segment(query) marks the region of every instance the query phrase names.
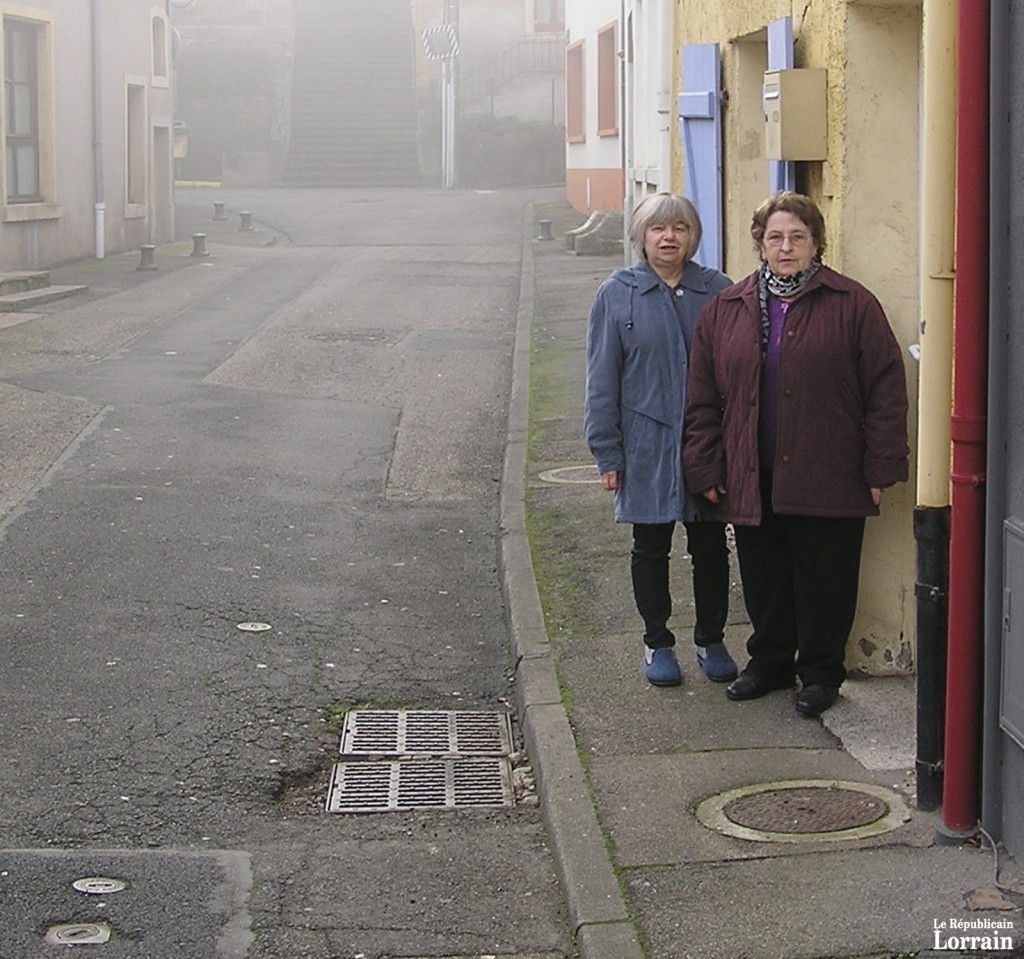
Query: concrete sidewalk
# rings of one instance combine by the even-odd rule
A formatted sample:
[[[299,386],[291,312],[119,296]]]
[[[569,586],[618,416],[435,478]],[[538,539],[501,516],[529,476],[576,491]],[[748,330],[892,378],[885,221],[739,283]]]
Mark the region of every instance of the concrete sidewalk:
[[[519,661],[519,707],[582,959],[806,959],[966,955],[1024,955],[1022,896],[996,885],[1024,889],[1018,865],[979,847],[937,843],[938,815],[915,810],[914,754],[915,691],[913,678],[850,679],[838,704],[820,720],[803,719],[793,710],[795,692],[779,692],[745,704],[727,701],[723,686],[704,679],[691,654],[692,599],[683,540],[677,539],[673,568],[674,618],[685,682],[680,688],[654,689],[642,677],[640,631],[629,584],[629,528],[613,524],[609,496],[600,487],[582,436],[585,325],[593,294],[620,257],[576,257],[565,252],[563,234],[583,220],[566,207],[537,207],[528,215],[502,514],[505,588]],[[726,642],[742,667],[748,629],[737,583]],[[539,240],[541,218],[553,222],[554,241]]]

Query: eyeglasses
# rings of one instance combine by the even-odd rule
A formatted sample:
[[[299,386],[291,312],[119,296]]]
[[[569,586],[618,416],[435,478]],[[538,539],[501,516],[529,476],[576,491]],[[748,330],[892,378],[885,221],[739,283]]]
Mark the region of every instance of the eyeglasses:
[[[781,247],[787,239],[792,247],[804,246],[813,239],[809,234],[802,232],[794,232],[786,234],[773,232],[765,235],[764,240],[765,245],[772,247]]]

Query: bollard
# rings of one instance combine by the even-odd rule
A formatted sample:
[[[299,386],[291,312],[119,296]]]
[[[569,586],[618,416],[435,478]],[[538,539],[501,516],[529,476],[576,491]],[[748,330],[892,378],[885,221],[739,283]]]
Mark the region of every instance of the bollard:
[[[252,213],[248,211],[244,211],[239,213],[241,222],[238,230],[243,232],[247,231],[252,231],[255,229],[252,224]]]
[[[212,218],[215,221],[222,221],[227,219],[225,211],[225,201],[214,201],[214,214]]]
[[[158,268],[154,261],[155,246],[151,244],[140,245],[140,261],[136,269],[137,271],[152,270],[157,270]]]
[[[554,238],[552,234],[552,221],[548,219],[542,219],[537,222],[540,229],[540,235],[536,238],[539,240],[553,240]]]
[[[208,257],[210,254],[206,247],[206,241],[207,235],[204,233],[197,233],[192,235],[193,245],[192,257]]]

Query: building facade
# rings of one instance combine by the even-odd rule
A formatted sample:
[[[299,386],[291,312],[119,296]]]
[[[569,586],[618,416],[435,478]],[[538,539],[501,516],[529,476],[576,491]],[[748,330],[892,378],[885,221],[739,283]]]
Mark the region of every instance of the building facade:
[[[0,211],[0,252],[6,269],[35,269],[94,255],[168,241],[174,236],[172,48],[167,0],[25,0],[15,3],[0,2],[4,88],[3,113],[4,148],[0,160],[3,201]]]
[[[2,0],[0,10],[4,72],[2,177],[3,201],[0,211],[0,252],[6,269],[33,269],[173,239],[173,140],[172,45],[167,0],[25,0],[15,3]]]
[[[671,0],[628,0],[624,8],[622,39],[624,118],[625,209],[631,209],[645,194],[672,189],[672,178],[674,93],[673,86],[673,29],[675,5]]]
[[[622,211],[625,193],[624,171],[625,163],[622,127],[622,29],[620,0],[568,0],[566,7],[565,81],[566,85],[565,133],[566,145],[565,174],[567,199],[578,212],[586,214],[602,211]]]

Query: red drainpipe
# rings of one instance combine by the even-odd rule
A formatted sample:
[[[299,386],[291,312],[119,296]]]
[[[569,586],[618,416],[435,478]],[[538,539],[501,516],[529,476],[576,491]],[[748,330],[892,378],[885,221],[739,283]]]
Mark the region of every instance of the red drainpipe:
[[[989,0],[959,0],[958,53],[954,371],[952,422],[952,463],[948,648],[944,769],[943,824],[952,834],[973,835],[978,825],[978,798],[981,742],[986,437],[988,306],[989,56]]]

